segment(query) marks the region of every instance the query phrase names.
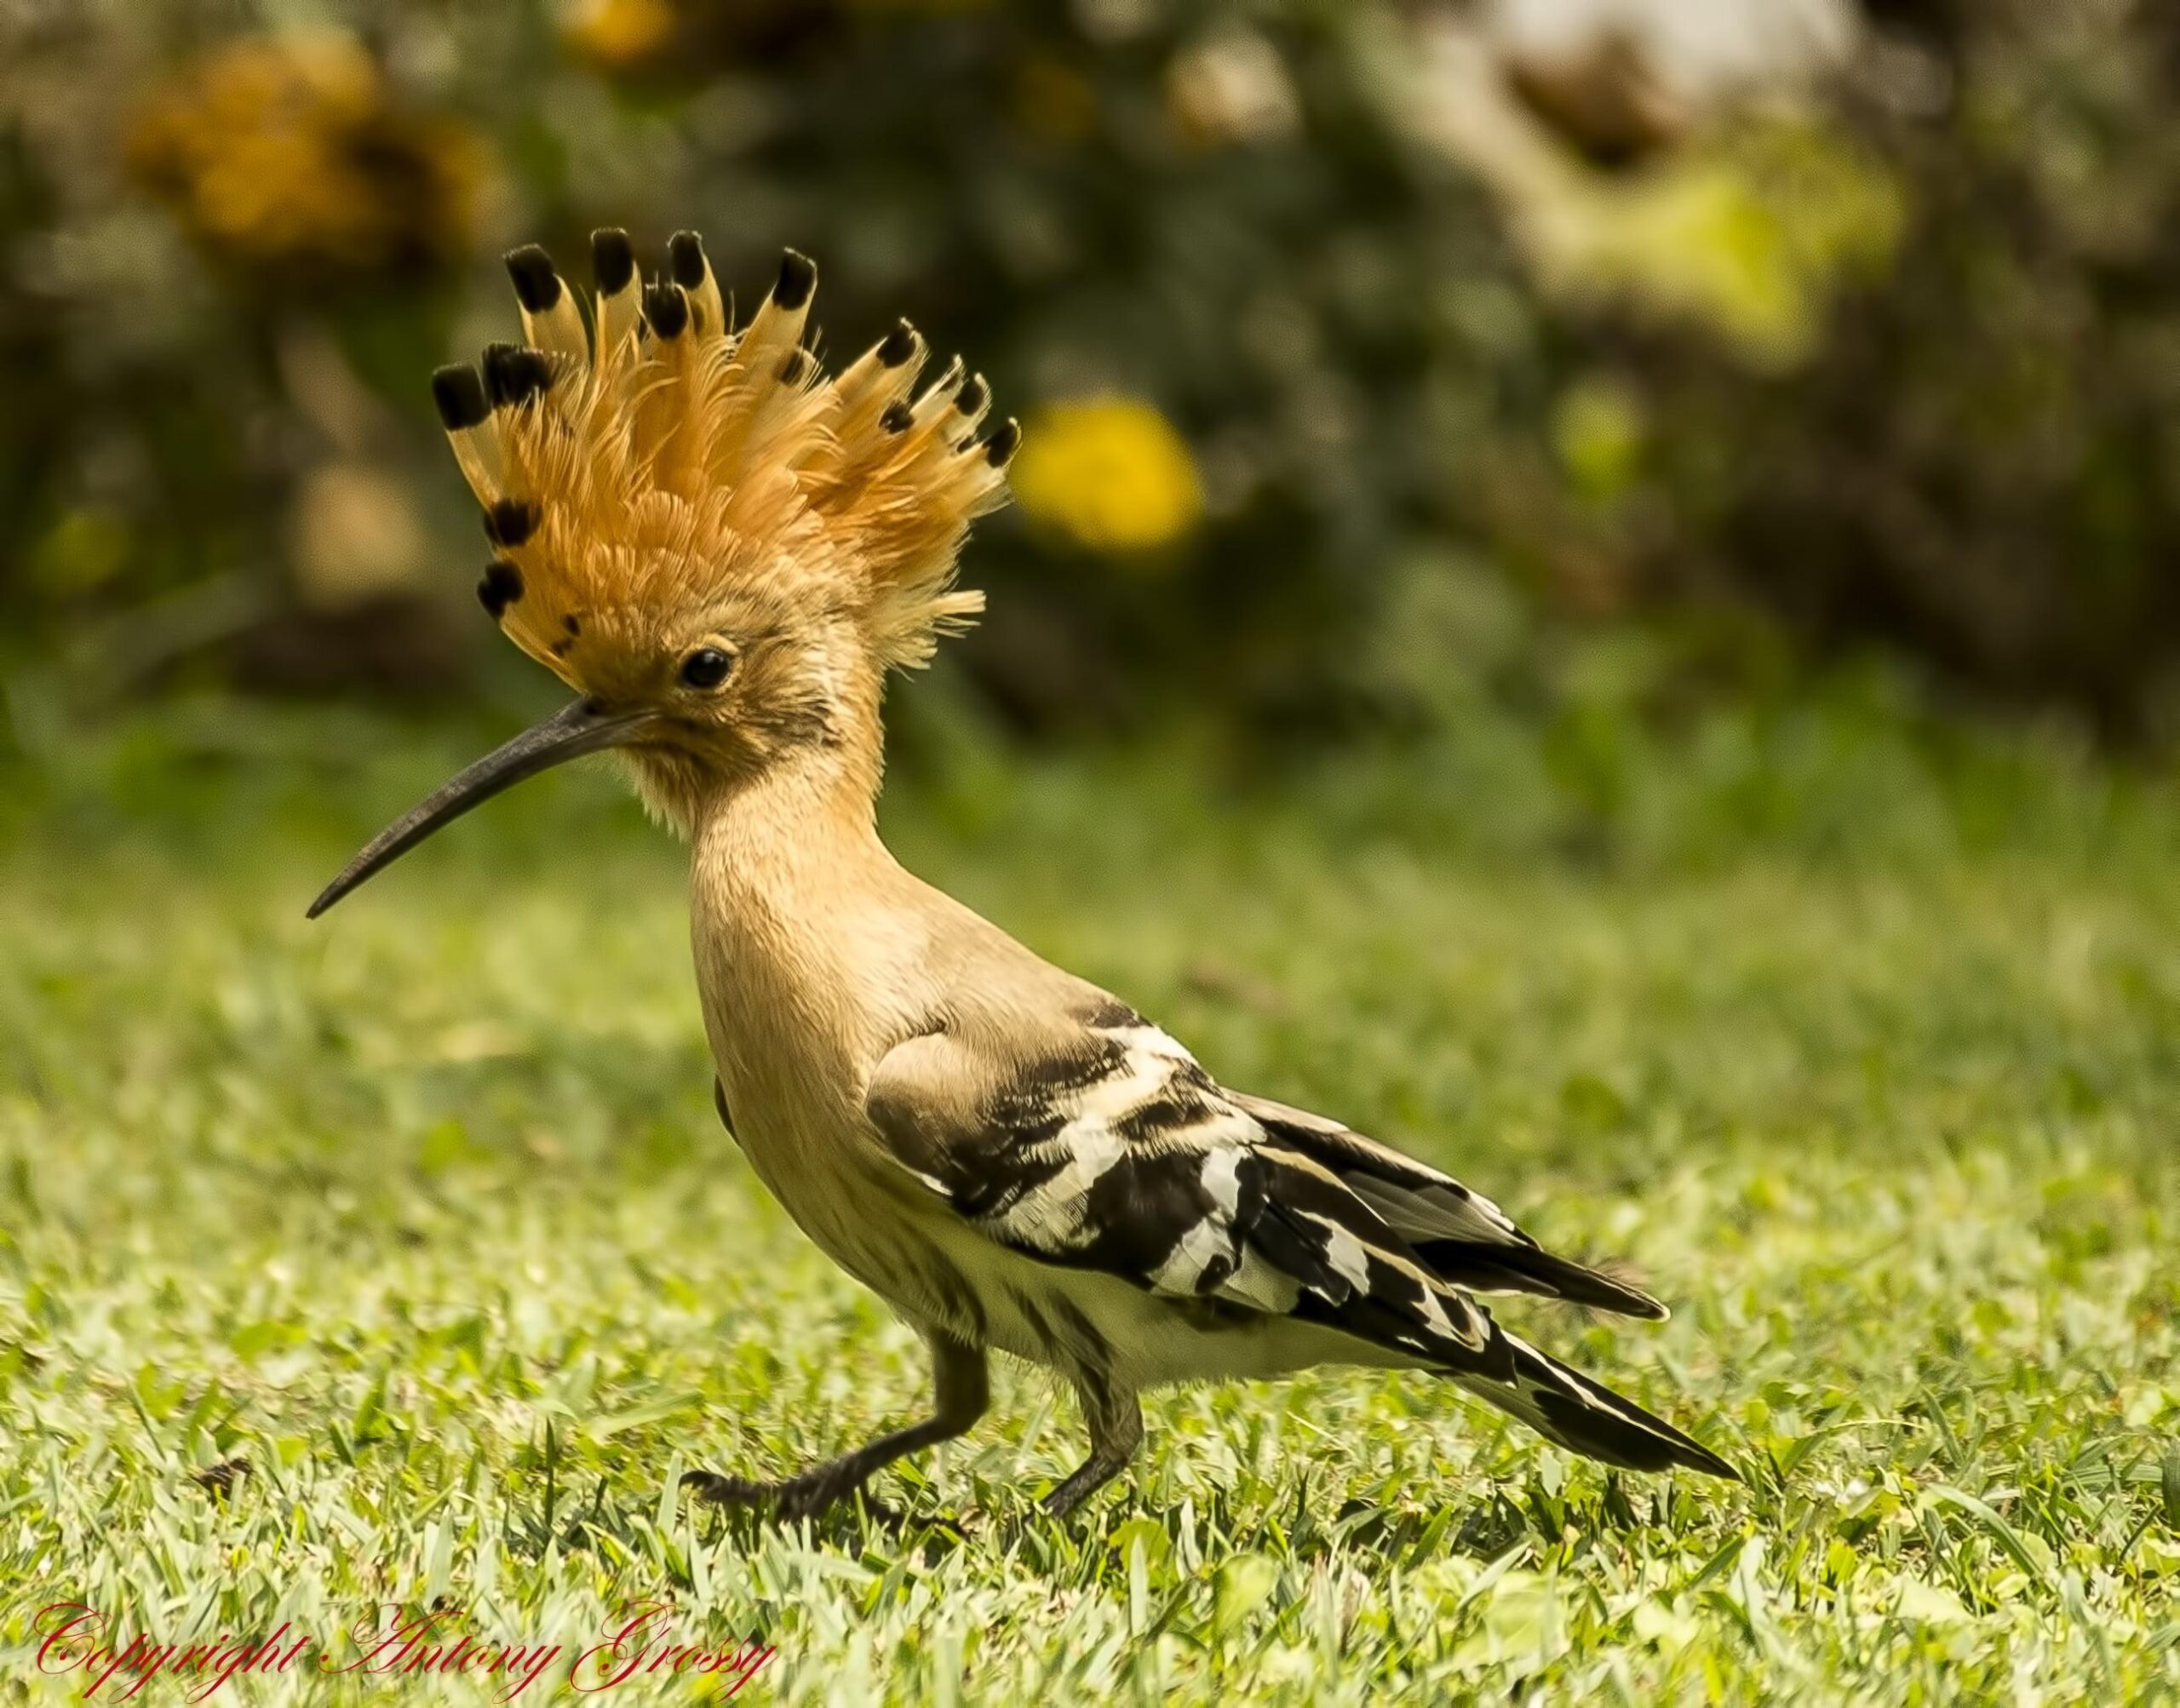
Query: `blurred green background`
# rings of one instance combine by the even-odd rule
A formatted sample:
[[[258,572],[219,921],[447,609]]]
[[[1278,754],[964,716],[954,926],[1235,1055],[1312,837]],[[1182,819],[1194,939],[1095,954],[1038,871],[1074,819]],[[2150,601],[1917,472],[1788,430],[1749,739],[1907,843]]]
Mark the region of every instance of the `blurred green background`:
[[[8,9],[0,34],[0,658],[14,746],[119,705],[205,689],[456,708],[524,691],[468,593],[483,547],[425,396],[424,375],[514,324],[498,252],[542,238],[578,278],[588,229],[625,224],[649,253],[692,224],[747,301],[788,243],[821,259],[823,347],[852,353],[903,312],[984,370],[1029,429],[1014,512],[984,530],[970,560],[992,612],[949,667],[969,716],[1040,739],[1200,724],[1245,758],[1420,734],[1489,714],[1533,726],[1565,709],[1601,634],[1627,712],[1655,721],[1697,704],[1789,699],[1868,658],[1921,705],[2056,721],[2119,750],[2167,746],[2180,720],[2180,164],[2171,135],[2180,29],[2149,6],[1520,0],[1480,6],[1356,0],[1213,5],[1153,0],[588,0],[504,4],[50,0]]]

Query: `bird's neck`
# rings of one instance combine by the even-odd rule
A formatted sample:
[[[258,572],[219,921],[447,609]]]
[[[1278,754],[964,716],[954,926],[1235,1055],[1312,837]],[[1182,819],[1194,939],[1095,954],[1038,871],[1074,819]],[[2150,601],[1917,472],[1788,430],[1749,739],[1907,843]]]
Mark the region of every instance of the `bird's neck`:
[[[846,748],[812,747],[750,777],[720,786],[696,800],[690,826],[693,867],[710,900],[731,905],[792,906],[803,898],[842,895],[898,868],[878,836],[875,823],[877,766],[875,757]]]
[[[827,1082],[845,1094],[917,997],[918,941],[913,880],[894,861],[877,835],[871,770],[840,749],[815,748],[708,800],[691,828],[691,903],[694,959],[712,1041],[731,1095],[738,1075],[755,1080],[784,1074],[807,1086]]]

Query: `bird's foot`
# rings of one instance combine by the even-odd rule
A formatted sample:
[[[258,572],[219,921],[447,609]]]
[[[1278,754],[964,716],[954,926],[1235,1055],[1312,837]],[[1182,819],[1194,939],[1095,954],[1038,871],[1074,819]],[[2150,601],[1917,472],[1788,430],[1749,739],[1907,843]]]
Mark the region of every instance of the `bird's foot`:
[[[686,1471],[681,1485],[708,1504],[751,1510],[783,1523],[817,1520],[844,1501],[853,1498],[870,1517],[896,1534],[910,1527],[937,1528],[962,1538],[967,1533],[963,1526],[944,1516],[911,1516],[869,1490],[857,1468],[833,1463],[817,1466],[795,1476],[774,1482],[757,1482],[707,1470]]]
[[[1128,1442],[1126,1452],[1097,1451],[1081,1467],[1046,1494],[1037,1504],[1046,1517],[1063,1520],[1074,1513],[1090,1498],[1124,1470],[1133,1453],[1133,1442]]]
[[[824,1464],[793,1477],[762,1482],[702,1470],[684,1473],[683,1486],[709,1504],[756,1510],[785,1523],[817,1519],[859,1489],[858,1481],[832,1464]],[[865,1492],[862,1503],[873,1516],[891,1525],[898,1522],[900,1516],[886,1503]]]

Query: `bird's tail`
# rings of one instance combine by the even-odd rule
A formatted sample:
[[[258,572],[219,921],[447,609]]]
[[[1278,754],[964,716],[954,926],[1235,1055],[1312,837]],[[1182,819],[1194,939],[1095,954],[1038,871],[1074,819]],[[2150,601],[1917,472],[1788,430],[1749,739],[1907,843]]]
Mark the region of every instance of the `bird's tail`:
[[[1742,1480],[1729,1464],[1672,1425],[1502,1330],[1498,1333],[1512,1366],[1494,1358],[1498,1370],[1453,1372],[1464,1388],[1570,1451],[1612,1465],[1640,1471],[1661,1471],[1678,1466],[1735,1482]]]

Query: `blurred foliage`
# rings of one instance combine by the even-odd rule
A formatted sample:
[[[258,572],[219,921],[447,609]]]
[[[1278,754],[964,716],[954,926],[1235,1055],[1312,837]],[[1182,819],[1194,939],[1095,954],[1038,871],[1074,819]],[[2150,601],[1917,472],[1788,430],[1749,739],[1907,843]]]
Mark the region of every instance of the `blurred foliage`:
[[[1819,358],[1783,376],[1755,375],[1686,344],[1644,349],[1632,360],[1649,403],[1651,473],[1672,516],[1644,553],[1660,588],[1729,587],[1754,597],[1819,642],[1885,635],[1985,689],[2082,706],[2109,733],[2139,737],[2180,711],[2180,163],[2168,120],[2180,98],[2180,34],[2154,8],[1988,7],[1947,54],[1931,49],[1919,76],[1953,92],[1939,116],[1901,111],[1865,94],[1848,111],[1898,173],[1913,213],[1890,272],[1838,302]]]
[[[1206,702],[1286,734],[1431,724],[1484,696],[1567,702],[1562,626],[1632,617],[1657,633],[1655,696],[1771,685],[1813,651],[1881,641],[2000,696],[2056,697],[2127,736],[2169,724],[2180,645],[2180,452],[2166,424],[2180,373],[2171,33],[2146,7],[1940,9],[1890,3],[1831,95],[1692,122],[1651,101],[1601,146],[1565,89],[1532,65],[1459,78],[1435,43],[1472,25],[1463,8],[1347,0],[520,0],[507,6],[57,0],[0,24],[0,652],[18,724],[34,691],[72,704],[217,679],[305,691],[462,691],[509,664],[467,601],[477,539],[422,392],[429,368],[513,328],[496,250],[537,237],[572,264],[593,225],[626,224],[648,254],[691,224],[747,300],[788,243],[820,257],[824,347],[852,352],[907,311],[943,352],[960,347],[1029,427],[1016,512],[987,526],[972,557],[991,614],[959,652],[986,703],[1033,730],[1151,720]]]

